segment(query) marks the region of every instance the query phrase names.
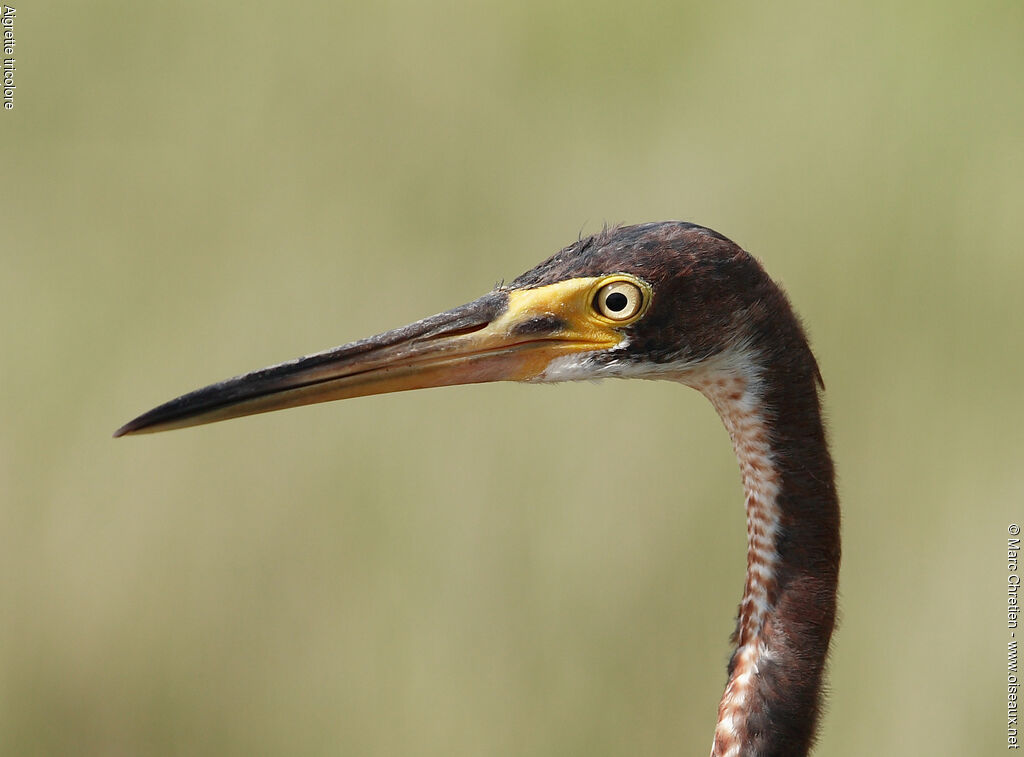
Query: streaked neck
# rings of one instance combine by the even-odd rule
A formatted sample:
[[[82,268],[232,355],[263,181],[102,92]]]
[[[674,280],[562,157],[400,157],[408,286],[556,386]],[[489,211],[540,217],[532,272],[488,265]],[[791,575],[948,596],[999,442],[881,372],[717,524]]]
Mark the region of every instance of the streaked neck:
[[[762,368],[754,360],[711,365],[684,379],[710,399],[731,437],[745,489],[747,533],[747,572],[733,640],[736,646],[729,664],[729,678],[719,709],[711,757],[798,757],[809,752],[816,728],[822,677],[834,623],[839,561],[839,514],[832,462],[827,449],[811,358],[801,376]]]

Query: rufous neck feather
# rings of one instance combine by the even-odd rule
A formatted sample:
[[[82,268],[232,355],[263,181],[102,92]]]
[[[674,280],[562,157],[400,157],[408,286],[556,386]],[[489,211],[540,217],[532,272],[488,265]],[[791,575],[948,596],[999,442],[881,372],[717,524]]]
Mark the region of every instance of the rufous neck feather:
[[[834,620],[839,551],[838,512],[831,463],[825,442],[813,374],[791,382],[775,382],[752,361],[732,362],[693,371],[681,380],[702,392],[713,404],[729,433],[740,468],[745,494],[747,533],[747,572],[733,640],[736,646],[729,665],[729,678],[719,708],[711,757],[798,757],[809,752],[816,726],[820,685]]]

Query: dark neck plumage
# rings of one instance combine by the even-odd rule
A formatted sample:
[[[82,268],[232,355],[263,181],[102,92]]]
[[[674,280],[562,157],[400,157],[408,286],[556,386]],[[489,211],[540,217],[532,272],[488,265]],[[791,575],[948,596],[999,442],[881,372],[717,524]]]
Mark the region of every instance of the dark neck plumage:
[[[748,543],[746,584],[734,636],[736,647],[729,664],[729,679],[720,707],[711,757],[800,757],[808,753],[815,735],[823,674],[835,618],[840,550],[838,497],[819,404],[817,367],[796,321],[796,339],[781,347],[785,355],[753,349],[712,366],[686,381],[710,398],[729,431],[740,466],[746,495]]]

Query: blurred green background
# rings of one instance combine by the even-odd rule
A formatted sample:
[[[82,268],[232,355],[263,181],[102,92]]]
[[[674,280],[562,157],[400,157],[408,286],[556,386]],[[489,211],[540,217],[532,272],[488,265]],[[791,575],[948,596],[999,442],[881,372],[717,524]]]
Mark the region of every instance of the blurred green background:
[[[1024,182],[1024,12],[1019,3],[482,3],[36,3],[16,8],[16,110],[0,113],[0,403],[0,755],[704,755],[709,747],[744,569],[743,493],[726,433],[702,396],[669,383],[613,382],[542,388],[509,384],[433,390],[307,408],[164,435],[112,441],[112,430],[142,410],[201,384],[383,330],[472,299],[601,224],[683,218],[714,227],[756,254],[786,287],[807,324],[823,370],[845,515],[841,626],[835,640],[819,754],[981,754],[1005,749],[1005,542],[1008,523],[1024,516],[1021,313]],[[631,448],[605,448],[604,432],[618,421],[642,426]]]

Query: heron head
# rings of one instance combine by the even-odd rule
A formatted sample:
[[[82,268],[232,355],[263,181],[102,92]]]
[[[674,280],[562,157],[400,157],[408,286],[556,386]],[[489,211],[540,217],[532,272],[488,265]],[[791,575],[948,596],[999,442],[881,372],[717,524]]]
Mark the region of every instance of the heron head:
[[[764,302],[767,277],[755,260],[727,239],[707,229],[680,221],[616,228],[576,242],[516,279],[465,305],[382,334],[223,381],[174,399],[134,419],[114,433],[118,436],[190,426],[311,403],[427,387],[508,380],[545,382],[612,377],[656,377],[684,374],[748,338],[752,313]]]

